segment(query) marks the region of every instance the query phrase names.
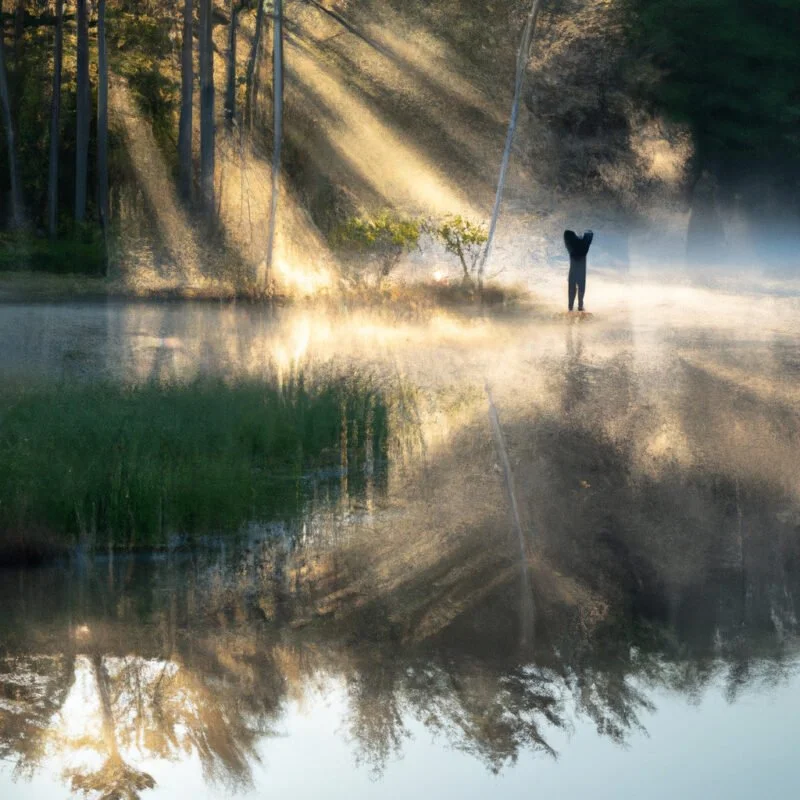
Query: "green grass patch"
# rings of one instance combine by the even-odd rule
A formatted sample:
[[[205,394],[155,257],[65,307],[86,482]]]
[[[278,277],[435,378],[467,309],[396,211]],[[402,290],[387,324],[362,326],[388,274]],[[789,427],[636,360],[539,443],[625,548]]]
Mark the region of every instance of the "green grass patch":
[[[104,244],[99,237],[89,235],[72,239],[68,238],[53,240],[31,236],[1,235],[0,240],[0,271],[26,271],[59,274],[76,274],[94,276],[101,276],[105,273],[106,257]]]
[[[198,534],[237,531],[246,522],[293,517],[308,501],[313,470],[340,466],[345,452],[353,474],[369,453],[380,460],[385,453],[387,414],[380,395],[369,385],[351,378],[312,388],[301,381],[279,388],[262,380],[235,384],[206,380],[185,384],[126,387],[112,384],[0,390],[0,542],[23,542],[29,537],[47,537],[71,543],[83,537],[98,545],[162,547],[171,533]],[[350,478],[350,491],[357,491],[359,480]]]

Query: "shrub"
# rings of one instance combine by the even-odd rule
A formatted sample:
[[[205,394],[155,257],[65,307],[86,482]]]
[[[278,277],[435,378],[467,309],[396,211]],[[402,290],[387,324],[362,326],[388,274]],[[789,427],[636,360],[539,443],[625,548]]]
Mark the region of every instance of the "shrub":
[[[487,227],[482,223],[476,224],[458,215],[451,215],[436,223],[430,225],[430,231],[433,237],[441,242],[448,253],[455,255],[459,259],[464,275],[464,281],[471,281],[488,236]]]
[[[360,216],[351,218],[336,228],[331,235],[331,244],[338,249],[368,256],[373,255],[377,257],[379,262],[378,280],[387,277],[398,263],[403,254],[419,246],[419,241],[423,228],[422,222],[413,218],[405,218],[385,209],[375,216]]]

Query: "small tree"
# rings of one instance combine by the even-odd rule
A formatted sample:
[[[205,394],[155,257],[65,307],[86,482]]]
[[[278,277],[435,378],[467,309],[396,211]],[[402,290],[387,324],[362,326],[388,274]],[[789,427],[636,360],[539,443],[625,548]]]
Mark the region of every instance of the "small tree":
[[[419,246],[422,224],[418,219],[404,218],[390,211],[383,211],[374,217],[362,216],[351,218],[337,228],[331,236],[333,245],[341,249],[363,254],[374,254],[379,260],[378,282],[389,275],[396,266],[403,254]]]
[[[485,224],[477,224],[457,215],[447,217],[437,224],[431,226],[431,232],[435,238],[439,240],[448,252],[458,257],[464,274],[464,281],[471,281],[488,238],[487,230]]]

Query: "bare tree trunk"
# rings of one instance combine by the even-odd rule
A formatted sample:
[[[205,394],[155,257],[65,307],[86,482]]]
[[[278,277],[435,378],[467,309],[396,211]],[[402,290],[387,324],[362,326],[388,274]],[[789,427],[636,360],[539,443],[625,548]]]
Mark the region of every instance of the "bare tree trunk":
[[[283,72],[283,0],[274,0],[274,8],[273,31],[274,35],[273,52],[273,125],[274,133],[272,167],[271,207],[270,213],[266,260],[266,279],[268,284],[271,277],[277,224],[278,200],[280,181],[283,118],[283,91],[284,87]]]
[[[463,279],[466,284],[470,281],[470,277],[469,268],[464,255],[463,250],[459,246],[457,254],[463,269],[464,277]]]
[[[215,206],[214,197],[215,128],[214,109],[213,41],[212,34],[212,0],[200,0],[200,26],[199,45],[200,67],[200,124],[201,146],[200,163],[202,198],[203,206],[207,213],[213,214]]]
[[[497,453],[502,469],[512,523],[512,528],[517,538],[520,550],[521,589],[520,626],[520,644],[524,646],[532,642],[535,623],[535,607],[529,568],[529,543],[523,529],[517,501],[514,478],[506,443],[499,416],[488,381],[485,386],[488,401],[490,422]]]
[[[105,797],[138,798],[145,790],[155,788],[155,780],[148,774],[138,770],[125,762],[120,754],[116,729],[110,678],[99,652],[95,651],[90,658],[99,698],[102,724],[102,733],[107,753],[107,759],[98,773],[85,775],[73,774],[71,787],[83,794],[87,793],[87,788],[97,790],[97,774],[112,776],[109,782],[111,789],[100,794]]]
[[[53,239],[57,236],[58,224],[58,207],[60,136],[61,91],[62,83],[63,51],[63,12],[64,0],[56,0],[56,10],[57,24],[55,38],[53,80],[51,104],[50,142],[49,163],[48,192],[48,232]]]
[[[245,105],[243,118],[246,125],[252,126],[252,111],[257,99],[257,84],[254,80],[258,62],[263,29],[265,0],[257,0],[257,7],[255,29],[248,61],[246,76],[246,84]]]
[[[237,0],[229,0],[230,16],[228,35],[228,45],[226,62],[226,86],[224,112],[226,127],[230,132],[234,128],[236,109],[236,71],[237,49],[237,34],[238,14],[241,9],[240,3],[237,10]]]
[[[193,63],[193,0],[184,0],[183,23],[181,108],[179,128],[179,140],[180,190],[182,198],[187,202],[191,202],[193,181],[193,86],[194,82]]]
[[[77,0],[77,104],[76,127],[76,166],[75,189],[75,220],[79,223],[84,222],[86,215],[88,176],[88,157],[90,129],[91,93],[90,95],[88,25],[87,0]]]
[[[24,55],[25,10],[25,0],[16,0],[14,20],[14,67],[13,94],[17,96],[14,99],[15,106],[12,109],[17,117],[19,103],[22,93],[24,68],[22,63]]]
[[[691,211],[688,224],[686,254],[688,265],[702,268],[719,263],[725,257],[725,231],[719,211],[718,196],[719,188],[717,179],[710,170],[704,168],[692,187]]]
[[[21,55],[22,45],[22,38],[24,30],[25,18],[25,0],[16,0],[15,15],[15,55],[18,59]]]
[[[99,219],[105,238],[107,234],[108,218],[108,193],[109,189],[108,166],[108,64],[106,34],[106,0],[98,0],[98,26],[97,30],[98,42],[98,52],[97,145],[97,199]]]
[[[103,663],[103,658],[97,650],[91,657],[91,663],[100,701],[103,737],[111,758],[119,759],[119,754],[114,721],[110,687],[108,674]]]
[[[15,228],[20,229],[25,227],[26,223],[19,166],[16,147],[16,135],[11,103],[6,65],[4,39],[2,30],[0,30],[0,105],[2,105],[2,113],[6,136],[6,144],[8,155],[11,190],[13,224]]]
[[[520,103],[529,54],[535,31],[541,0],[532,0],[531,8],[524,29],[517,57],[515,89],[509,126],[503,155],[495,200],[487,240],[478,270],[478,286],[482,289],[485,272],[485,268],[492,250],[512,148],[518,119]]]

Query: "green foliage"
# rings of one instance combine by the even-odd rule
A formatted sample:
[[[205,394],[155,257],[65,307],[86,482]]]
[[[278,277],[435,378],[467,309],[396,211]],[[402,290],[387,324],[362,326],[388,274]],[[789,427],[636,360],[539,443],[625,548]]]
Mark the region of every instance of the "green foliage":
[[[418,247],[423,228],[423,223],[419,219],[402,217],[389,210],[384,210],[373,216],[364,216],[352,217],[334,229],[330,236],[331,244],[338,249],[366,255],[376,255],[380,262],[380,277],[388,276],[403,254]]]
[[[185,534],[234,531],[246,522],[287,517],[296,514],[308,497],[307,470],[341,464],[342,437],[346,436],[350,466],[361,463],[368,448],[379,458],[386,443],[386,411],[379,395],[366,383],[353,380],[334,382],[312,389],[299,380],[282,390],[258,380],[232,385],[208,380],[186,385],[148,385],[132,388],[109,385],[46,387],[13,392],[8,386],[0,390],[0,535],[40,531],[69,539],[96,532],[99,544],[106,540],[116,545],[163,545],[170,531]],[[353,491],[359,477],[354,474],[348,483]]]
[[[458,257],[464,273],[465,280],[470,280],[476,269],[482,250],[488,239],[488,231],[485,224],[472,222],[458,215],[451,215],[438,222],[430,225],[430,230],[433,236],[442,243],[446,251]]]
[[[108,24],[110,52],[115,70],[127,79],[139,107],[152,126],[156,138],[165,145],[171,141],[174,146],[164,152],[174,152],[175,120],[180,101],[180,89],[178,83],[164,68],[164,62],[173,56],[174,45],[169,36],[175,23],[175,16],[168,5],[158,5],[144,15],[139,8],[134,6],[131,10],[110,8]]]
[[[785,164],[786,160],[800,161],[800,82],[796,79],[800,71],[800,4],[795,0],[629,0],[632,40],[638,55],[654,67],[641,88],[670,115],[691,124],[701,162],[709,163],[734,161]],[[636,75],[645,73],[640,67]]]
[[[61,274],[74,273],[99,276],[105,274],[106,260],[106,253],[104,244],[95,227],[88,227],[80,236],[55,241],[31,236],[5,234],[0,236],[0,271],[13,271],[26,270]]]

